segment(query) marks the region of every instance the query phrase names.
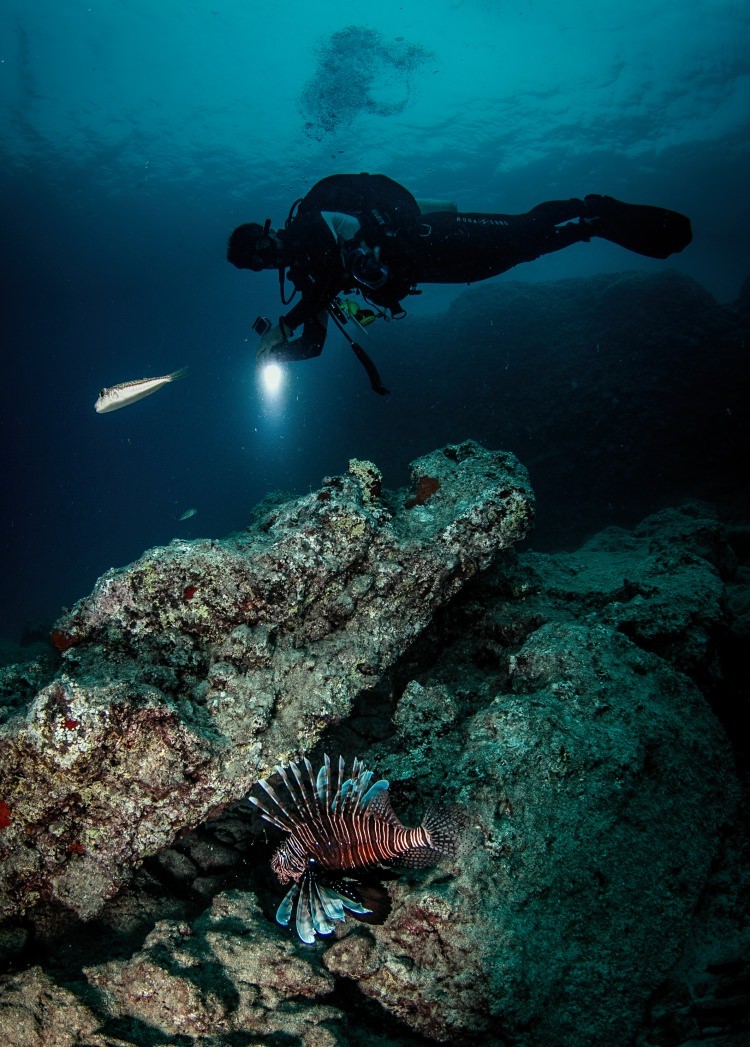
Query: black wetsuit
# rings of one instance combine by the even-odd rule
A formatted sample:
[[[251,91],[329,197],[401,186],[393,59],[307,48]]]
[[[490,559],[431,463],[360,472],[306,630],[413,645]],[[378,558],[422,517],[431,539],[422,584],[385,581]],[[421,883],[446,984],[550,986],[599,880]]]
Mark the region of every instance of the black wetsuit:
[[[542,203],[527,213],[518,215],[474,213],[436,212],[422,215],[416,241],[418,246],[416,272],[416,282],[435,283],[470,283],[498,275],[520,263],[527,262],[575,243],[591,239],[591,233],[588,227],[575,221],[584,217],[585,205],[583,200],[571,199]]]
[[[665,257],[690,242],[690,223],[685,217],[661,208],[626,204],[601,196],[542,203],[523,215],[443,212],[422,213],[414,197],[402,185],[383,175],[331,175],[316,184],[300,202],[280,235],[290,261],[288,276],[302,297],[283,319],[292,330],[304,324],[303,336],[275,352],[282,359],[303,359],[320,353],[325,339],[328,306],[337,295],[360,289],[367,300],[396,314],[402,311],[401,299],[413,291],[418,283],[470,283],[496,276],[517,265],[598,235],[650,256]],[[360,227],[354,241],[379,249],[379,259],[390,271],[386,284],[375,291],[357,284],[342,261],[342,246],[338,244],[322,212],[335,212],[355,216]]]

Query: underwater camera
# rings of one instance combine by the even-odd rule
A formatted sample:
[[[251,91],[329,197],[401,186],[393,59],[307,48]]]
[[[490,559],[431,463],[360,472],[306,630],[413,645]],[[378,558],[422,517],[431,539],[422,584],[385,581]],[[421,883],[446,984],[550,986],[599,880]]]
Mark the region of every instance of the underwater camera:
[[[252,324],[252,330],[260,336],[262,336],[270,330],[272,326],[272,322],[268,317],[262,316],[258,316]]]

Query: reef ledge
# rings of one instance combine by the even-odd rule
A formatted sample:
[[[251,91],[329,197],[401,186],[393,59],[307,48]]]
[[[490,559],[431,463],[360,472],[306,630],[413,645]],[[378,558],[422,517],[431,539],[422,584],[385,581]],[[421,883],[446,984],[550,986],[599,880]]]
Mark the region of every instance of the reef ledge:
[[[326,478],[318,491],[258,513],[247,530],[223,540],[175,541],[99,578],[92,592],[57,622],[51,638],[62,655],[58,673],[25,702],[19,700],[11,672],[2,686],[13,712],[0,727],[0,918],[20,913],[39,901],[56,901],[86,920],[97,914],[140,862],[243,795],[280,759],[311,747],[327,728],[345,719],[357,697],[372,688],[429,624],[434,614],[501,551],[525,538],[533,522],[534,500],[525,468],[511,455],[467,442],[437,450],[411,464],[411,490],[385,493],[376,465],[353,460],[346,475]]]

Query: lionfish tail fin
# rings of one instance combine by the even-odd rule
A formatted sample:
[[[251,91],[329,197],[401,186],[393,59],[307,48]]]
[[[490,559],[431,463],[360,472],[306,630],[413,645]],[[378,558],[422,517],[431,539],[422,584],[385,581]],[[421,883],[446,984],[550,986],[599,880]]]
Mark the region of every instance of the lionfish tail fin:
[[[425,814],[421,826],[428,836],[428,844],[412,847],[388,863],[396,868],[426,869],[435,866],[443,857],[456,857],[463,839],[467,820],[465,813],[460,808],[452,807],[429,806]]]
[[[422,827],[429,834],[431,847],[437,854],[436,862],[441,857],[454,857],[458,854],[461,843],[464,837],[467,824],[467,815],[462,809],[456,806],[444,807],[432,805],[427,809],[422,822]]]

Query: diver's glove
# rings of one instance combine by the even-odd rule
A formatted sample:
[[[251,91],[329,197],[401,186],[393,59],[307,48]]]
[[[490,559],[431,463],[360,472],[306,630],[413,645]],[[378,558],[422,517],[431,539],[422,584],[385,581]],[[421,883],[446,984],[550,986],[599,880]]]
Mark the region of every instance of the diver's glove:
[[[261,338],[259,345],[256,352],[256,362],[258,365],[270,363],[275,359],[277,351],[287,343],[287,337],[280,325],[276,325],[268,330]]]

